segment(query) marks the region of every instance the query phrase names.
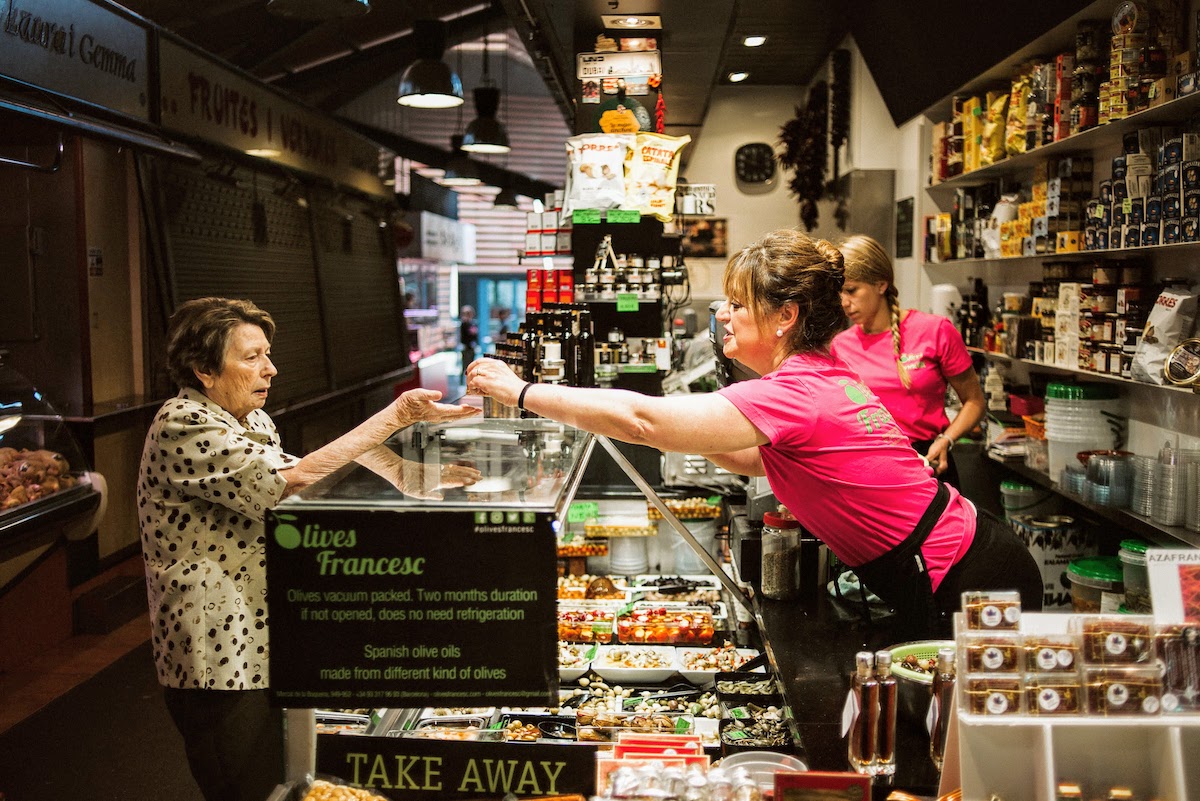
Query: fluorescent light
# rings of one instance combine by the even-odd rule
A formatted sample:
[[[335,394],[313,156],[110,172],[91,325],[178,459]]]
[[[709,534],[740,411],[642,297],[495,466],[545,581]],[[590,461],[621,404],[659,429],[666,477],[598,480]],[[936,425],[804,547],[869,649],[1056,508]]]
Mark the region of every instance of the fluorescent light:
[[[744,71],[740,71],[736,72],[732,72],[728,74],[728,78],[729,82],[734,83],[742,82],[749,77],[749,73]]]
[[[756,35],[744,37],[742,44],[747,47],[758,47],[764,44],[766,40],[766,36]]]
[[[263,158],[273,158],[281,156],[281,151],[270,148],[253,148],[245,151],[247,155]]]

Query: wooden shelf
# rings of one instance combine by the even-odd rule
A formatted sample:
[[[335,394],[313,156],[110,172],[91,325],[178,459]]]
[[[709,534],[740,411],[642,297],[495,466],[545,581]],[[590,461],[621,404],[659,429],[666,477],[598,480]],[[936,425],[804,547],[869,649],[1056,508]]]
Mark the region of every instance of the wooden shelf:
[[[1011,357],[1006,354],[989,351],[975,347],[967,347],[968,352],[980,355],[993,360],[1019,364],[1024,365],[1031,369],[1060,374],[1077,376],[1087,379],[1107,383],[1114,383],[1189,394],[1196,394],[1191,388],[1169,385],[1162,385],[1152,384],[1122,377],[1073,368],[1067,368],[1035,361]]]
[[[1141,256],[1152,257],[1157,254],[1200,246],[1200,242],[1180,242],[1167,244],[1129,248],[1094,250],[1059,253],[1049,253],[1030,256],[986,258],[954,259],[937,262],[925,262],[924,267],[937,267],[941,266],[962,267],[981,266],[991,264],[1009,264],[1042,261],[1077,260],[1084,261],[1100,258],[1111,258],[1125,255],[1130,259],[1136,259]]]
[[[1028,467],[1020,460],[998,458],[988,453],[989,458],[1031,482],[1055,492],[1091,512],[1096,516],[1125,528],[1139,536],[1169,547],[1177,547],[1181,543],[1194,547],[1200,547],[1200,533],[1181,527],[1162,525],[1127,509],[1097,505],[1085,500],[1081,496],[1064,490],[1046,474]]]

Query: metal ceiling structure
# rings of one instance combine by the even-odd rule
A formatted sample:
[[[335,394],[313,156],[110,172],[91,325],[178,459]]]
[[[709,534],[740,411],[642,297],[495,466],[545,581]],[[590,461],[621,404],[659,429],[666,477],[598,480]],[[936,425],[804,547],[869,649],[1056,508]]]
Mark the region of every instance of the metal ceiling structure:
[[[539,95],[559,109],[568,135],[575,129],[575,53],[589,49],[603,29],[601,14],[628,13],[659,14],[662,21],[659,46],[662,53],[668,133],[698,139],[712,90],[733,70],[749,71],[748,85],[805,85],[846,32],[846,24],[826,0],[495,0],[427,0],[373,0],[369,13],[354,17],[313,20],[289,18],[270,12],[267,0],[124,0],[119,4],[259,79],[293,95],[302,102],[333,115],[367,96],[378,97],[381,84],[396,83],[402,70],[417,56],[411,29],[417,20],[436,17],[446,22],[447,50],[479,44],[488,30],[494,36],[509,27],[524,49],[493,53],[493,59],[510,58],[524,66],[512,75],[541,75],[540,85],[513,85],[509,91],[529,96]],[[473,116],[469,93],[478,76],[478,67],[467,67],[462,76],[468,99],[466,115]],[[767,36],[767,46],[753,50],[741,46],[742,37],[752,34]],[[448,133],[430,145],[446,152]],[[390,131],[403,138],[408,131]]]

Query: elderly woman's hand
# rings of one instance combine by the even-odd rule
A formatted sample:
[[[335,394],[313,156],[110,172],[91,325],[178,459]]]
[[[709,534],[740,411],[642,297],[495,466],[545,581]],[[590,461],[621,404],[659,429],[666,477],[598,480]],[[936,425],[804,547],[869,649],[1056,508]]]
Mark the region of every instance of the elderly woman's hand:
[[[468,366],[467,375],[467,392],[491,397],[507,406],[516,406],[520,392],[527,382],[518,377],[504,362],[490,358],[480,358]]]
[[[481,413],[481,410],[473,406],[438,403],[442,395],[439,391],[426,389],[413,389],[405,392],[394,402],[399,415],[401,428],[416,422],[424,422],[439,423],[461,419]]]
[[[468,487],[476,483],[481,477],[481,472],[473,467],[454,463],[428,466],[409,460],[404,460],[399,481],[395,485],[401,492],[414,498],[440,500],[443,496],[441,490],[453,488]]]

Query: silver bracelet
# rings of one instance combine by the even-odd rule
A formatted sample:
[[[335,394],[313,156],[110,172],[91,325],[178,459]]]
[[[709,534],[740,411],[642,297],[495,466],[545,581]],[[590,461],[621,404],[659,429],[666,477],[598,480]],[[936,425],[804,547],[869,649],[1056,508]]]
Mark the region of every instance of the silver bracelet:
[[[947,448],[947,452],[950,452],[953,448],[954,442],[945,432],[941,432],[935,436],[934,440],[941,439],[945,439],[948,444]]]

